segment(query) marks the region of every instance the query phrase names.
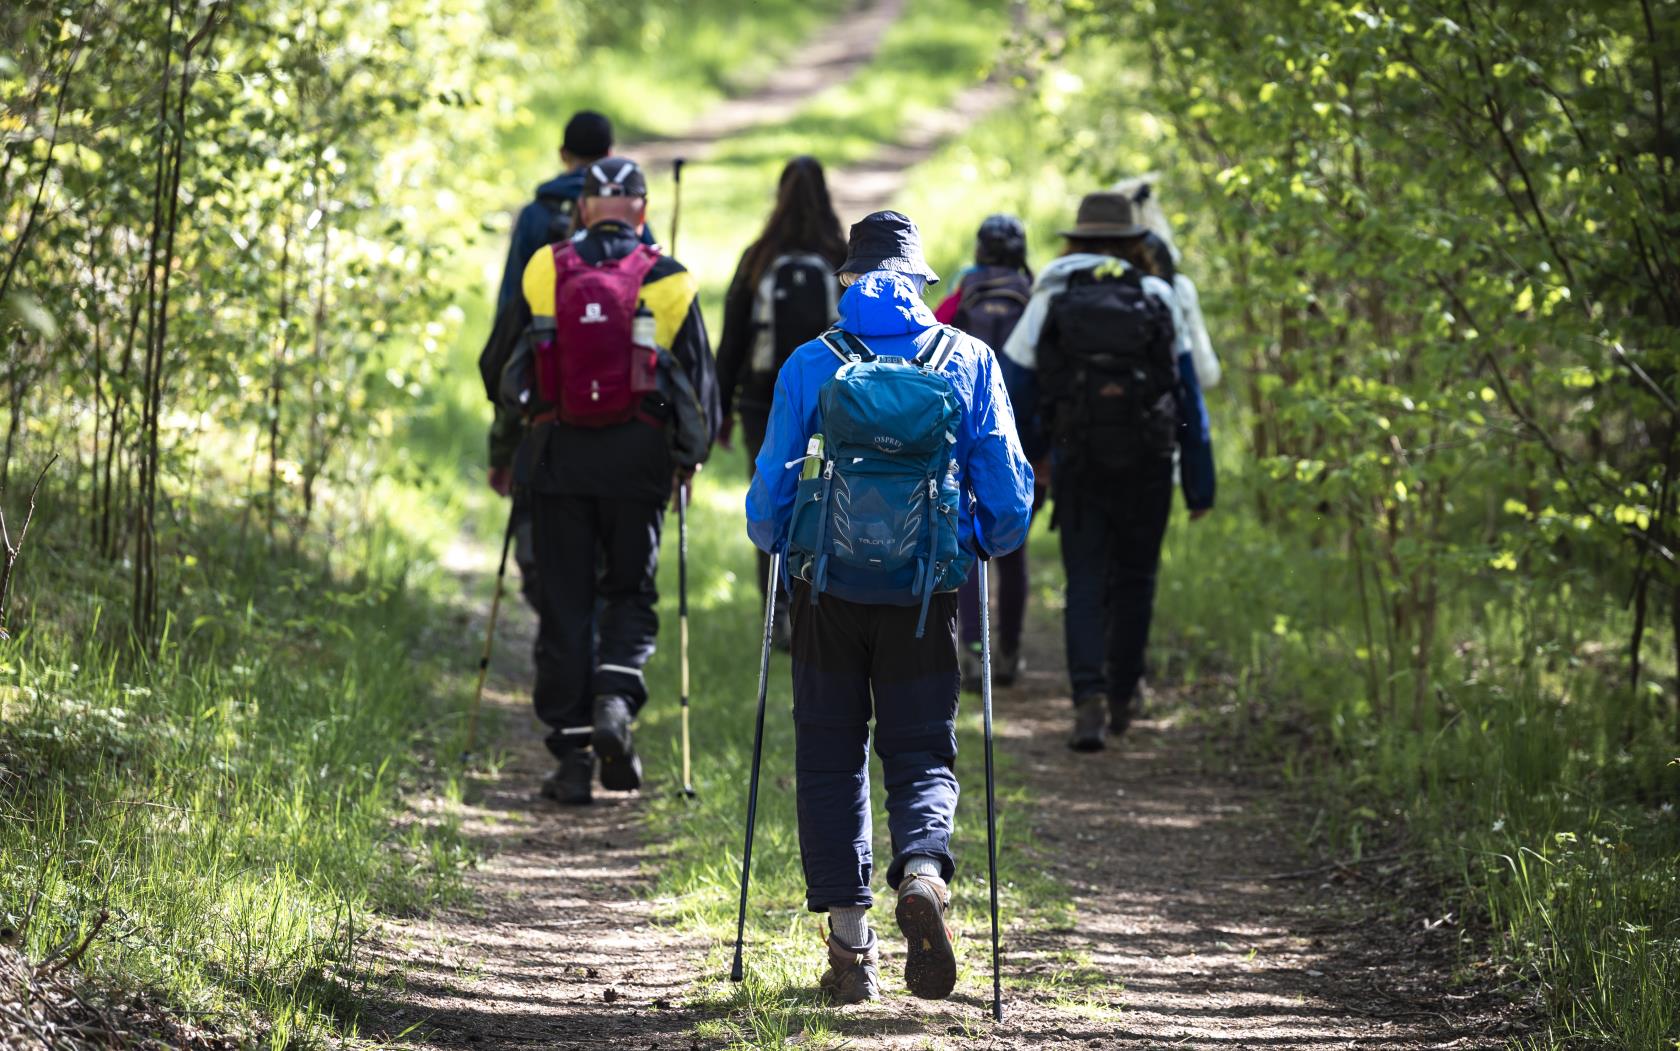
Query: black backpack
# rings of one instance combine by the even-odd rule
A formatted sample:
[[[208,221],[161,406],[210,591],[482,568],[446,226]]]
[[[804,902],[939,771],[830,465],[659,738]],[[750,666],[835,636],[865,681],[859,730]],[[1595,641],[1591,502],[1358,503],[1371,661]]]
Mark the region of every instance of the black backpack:
[[[1176,339],[1169,305],[1144,289],[1139,271],[1115,263],[1074,274],[1066,290],[1053,297],[1038,352],[1041,407],[1058,450],[1070,473],[1081,476],[1113,477],[1154,463],[1171,462],[1176,445],[1178,425]]]
[[[569,240],[575,231],[574,224],[577,202],[575,198],[555,195],[539,195],[535,201],[548,213],[549,221],[544,243],[553,244]]]
[[[1000,350],[1020,319],[1030,298],[1032,288],[1031,281],[1023,272],[1007,267],[988,266],[977,271],[964,280],[959,308],[953,318],[954,325],[996,350]]]
[[[759,282],[753,306],[754,340],[750,367],[753,374],[774,375],[798,346],[825,333],[837,317],[838,285],[830,261],[815,253],[788,253],[779,256],[767,267]]]

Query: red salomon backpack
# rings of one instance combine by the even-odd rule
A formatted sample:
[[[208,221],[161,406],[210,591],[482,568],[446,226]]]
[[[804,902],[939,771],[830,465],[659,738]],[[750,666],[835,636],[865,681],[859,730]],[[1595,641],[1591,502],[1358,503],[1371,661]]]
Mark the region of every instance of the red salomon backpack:
[[[579,427],[604,427],[631,419],[645,391],[632,375],[648,371],[636,368],[632,331],[643,279],[658,259],[659,249],[641,244],[628,256],[592,265],[582,259],[570,241],[551,245],[556,273],[554,338],[536,347],[536,368],[539,394],[544,401],[556,407],[559,420]]]

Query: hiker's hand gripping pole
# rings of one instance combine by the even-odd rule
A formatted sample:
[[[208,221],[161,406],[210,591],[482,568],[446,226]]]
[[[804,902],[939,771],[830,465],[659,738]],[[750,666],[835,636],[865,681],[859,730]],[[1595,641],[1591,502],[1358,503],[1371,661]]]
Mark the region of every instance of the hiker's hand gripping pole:
[[[992,675],[989,597],[989,561],[983,560],[977,564],[979,601],[981,616],[982,671],[981,675],[983,719],[984,759],[988,844],[993,992],[992,1011],[994,1021],[1002,1021],[1001,983],[999,967],[1000,951],[997,855],[997,832],[993,748]]]
[[[469,709],[466,742],[462,756],[463,762],[472,755],[475,749],[479,716],[493,645],[494,634],[499,612],[499,607],[504,591],[505,571],[515,531],[516,512],[510,507],[496,578],[496,587],[488,621],[479,667],[475,693]]]
[[[776,589],[779,583],[781,553],[772,553],[769,565],[764,628],[762,642],[756,720],[746,820],[746,833],[742,864],[737,933],[731,976],[732,981],[739,982],[744,979],[743,953],[744,931],[747,904],[763,738],[769,669],[775,611]]]
[[[678,495],[679,555],[679,630],[681,730],[683,795],[688,798],[695,798],[691,772],[690,705],[689,621],[687,580],[688,558],[688,531],[686,515],[692,479],[680,484]]]

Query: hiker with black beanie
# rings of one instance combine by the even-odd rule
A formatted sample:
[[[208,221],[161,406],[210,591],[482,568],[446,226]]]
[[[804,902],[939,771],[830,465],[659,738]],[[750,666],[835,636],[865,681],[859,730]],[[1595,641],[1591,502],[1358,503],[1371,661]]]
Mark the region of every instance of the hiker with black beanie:
[[[763,443],[778,371],[796,348],[824,332],[836,319],[839,290],[834,271],[846,256],[846,240],[829,195],[822,166],[815,157],[799,156],[788,162],[780,176],[775,204],[760,236],[744,251],[725,298],[723,324],[716,352],[723,417],[720,444],[730,449],[736,411],[739,416],[750,472]],[[784,593],[775,622],[777,647],[786,649],[789,637]],[[767,578],[769,555],[760,551],[758,579],[762,588]]]
[[[654,651],[658,625],[656,573],[665,504],[706,456],[720,418],[714,366],[692,273],[642,240],[648,190],[643,170],[623,157],[605,157],[585,167],[577,214],[582,234],[536,252],[525,266],[521,290],[533,322],[502,370],[501,400],[522,413],[532,433],[521,449],[520,475],[530,478],[533,538],[544,613],[537,640],[534,703],[559,769],[543,784],[542,795],[566,804],[589,803],[596,760],[602,786],[619,791],[640,787],[642,770],[631,735],[631,722],[648,698],[642,670]]]
[[[1026,538],[1031,514],[1032,471],[1020,448],[1007,394],[988,347],[936,321],[921,292],[938,278],[923,259],[917,226],[899,212],[873,212],[851,228],[847,257],[838,272],[844,291],[835,328],[796,349],[778,373],[768,426],[747,499],[748,533],[759,550],[784,553],[791,581],[792,671],[798,833],[809,910],[829,914],[828,967],[819,985],[838,1004],[856,1003],[879,996],[879,944],[867,921],[874,868],[868,774],[870,738],[883,765],[892,851],[885,882],[896,891],[895,917],[906,940],[905,983],[920,998],[944,998],[954,987],[957,966],[945,916],[955,864],[950,842],[958,794],[955,722],[959,697],[956,591],[978,560],[1015,550]]]
[[[1101,750],[1108,735],[1126,732],[1143,675],[1161,551],[1173,499],[1175,455],[1181,468],[1183,493],[1193,521],[1212,511],[1216,480],[1208,421],[1177,298],[1160,272],[1158,244],[1136,218],[1134,199],[1121,192],[1087,194],[1079,206],[1076,225],[1064,232],[1066,251],[1040,274],[1030,303],[1002,351],[1020,371],[1018,408],[1046,438],[1053,461],[1051,488],[1067,584],[1064,629],[1075,716],[1069,747],[1079,751]]]

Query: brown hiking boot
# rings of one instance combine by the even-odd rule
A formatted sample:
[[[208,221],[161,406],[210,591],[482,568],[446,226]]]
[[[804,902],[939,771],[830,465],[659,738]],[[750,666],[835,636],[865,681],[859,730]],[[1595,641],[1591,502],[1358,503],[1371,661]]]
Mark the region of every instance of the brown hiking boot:
[[[1078,702],[1075,711],[1075,726],[1068,743],[1070,749],[1080,752],[1094,752],[1105,748],[1105,736],[1109,714],[1106,699],[1100,695],[1093,695]]]
[[[907,943],[905,974],[906,985],[913,994],[923,999],[943,999],[951,993],[956,981],[956,962],[951,933],[944,920],[944,914],[949,902],[949,890],[943,879],[928,875],[913,875],[904,877],[899,886],[896,918]]]
[[[831,933],[827,939],[829,966],[819,980],[819,986],[835,1004],[845,1006],[879,998],[879,949],[877,935],[870,930],[867,945],[857,950],[844,945]]]

